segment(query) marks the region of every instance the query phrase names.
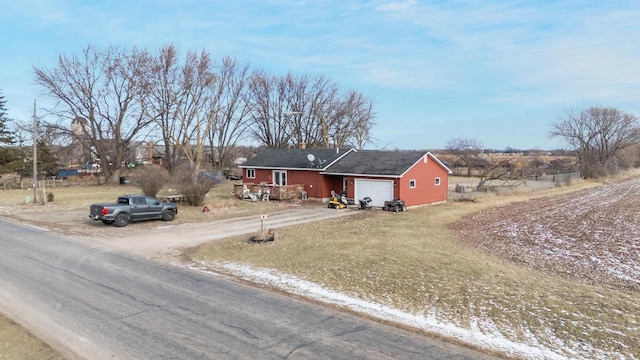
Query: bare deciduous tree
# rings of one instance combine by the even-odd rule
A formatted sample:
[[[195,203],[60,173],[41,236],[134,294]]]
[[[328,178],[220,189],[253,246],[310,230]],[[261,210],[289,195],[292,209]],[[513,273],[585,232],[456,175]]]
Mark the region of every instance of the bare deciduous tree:
[[[187,54],[186,62],[182,69],[181,86],[182,92],[178,98],[175,115],[177,122],[175,126],[179,130],[174,134],[169,134],[172,144],[180,150],[189,162],[192,175],[194,182],[200,170],[205,150],[207,136],[212,128],[216,117],[219,94],[215,93],[216,76],[212,71],[212,62],[210,56],[205,50],[199,54],[191,52]]]
[[[510,152],[512,153],[495,153],[487,154],[482,160],[482,164],[480,168],[478,189],[483,190],[485,189],[489,181],[497,180],[503,185],[515,185],[525,183],[524,177],[519,166],[522,162],[523,156],[521,153]]]
[[[193,52],[187,53],[183,66],[180,65],[177,53],[171,45],[160,50],[160,54],[150,72],[154,89],[148,99],[147,115],[161,128],[166,148],[171,151],[175,150],[189,162],[191,176],[195,180],[201,168],[207,142],[207,137],[214,126],[218,110],[218,102],[222,89],[216,86],[218,78],[214,71],[214,65],[208,52],[204,51],[199,53]]]
[[[287,102],[285,93],[286,85],[286,81],[279,77],[268,75],[264,70],[260,70],[253,73],[250,81],[248,98],[250,109],[251,125],[249,129],[250,135],[256,140],[270,148],[280,148],[287,147],[290,141],[289,124],[292,109],[287,109]]]
[[[294,136],[293,141],[297,143],[303,143],[307,144],[311,147],[321,147],[328,148],[331,146],[331,142],[328,128],[328,124],[334,116],[338,103],[338,88],[336,84],[330,81],[325,76],[318,76],[311,78],[305,76],[299,78],[299,84],[296,89],[296,102],[292,104],[298,113],[294,116],[294,124],[296,131],[293,131]]]
[[[227,165],[228,160],[231,150],[246,134],[249,109],[246,92],[248,83],[248,75],[249,65],[240,65],[236,59],[224,57],[217,73],[218,80],[217,83],[218,90],[217,91],[220,95],[218,109],[215,114],[215,121],[208,134],[211,154],[211,159],[217,159],[218,169],[221,169]]]
[[[155,57],[144,51],[112,47],[102,50],[89,46],[78,56],[60,56],[57,67],[52,69],[34,68],[37,82],[57,104],[49,111],[57,119],[46,124],[52,139],[71,142],[74,149],[83,148],[68,155],[83,162],[98,157],[108,182],[119,178],[121,168],[130,158],[134,142],[161,137],[165,148],[165,164],[172,173],[181,161],[188,162],[192,181],[197,182],[208,145],[210,157],[220,168],[225,165],[230,149],[245,136],[250,136],[269,148],[288,147],[293,143],[306,143],[313,147],[354,146],[362,147],[372,140],[370,130],[374,124],[373,100],[353,91],[341,93],[337,85],[322,76],[272,76],[261,70],[248,75],[249,66],[225,57],[219,66],[215,65],[206,51],[187,54],[184,61],[172,45],[162,47]],[[67,121],[73,120],[71,128]]]
[[[305,144],[311,147],[335,147],[356,146],[360,148],[373,141],[370,131],[374,124],[373,100],[355,91],[351,91],[341,94],[338,85],[321,76],[313,77],[305,76],[267,77],[263,71],[253,74],[250,95],[251,103],[252,137],[270,147],[286,147],[295,144]]]
[[[176,119],[177,108],[179,101],[179,97],[183,94],[180,78],[181,76],[178,53],[173,45],[168,45],[160,49],[159,54],[154,58],[147,75],[150,80],[152,85],[147,104],[147,111],[149,115],[159,127],[162,135],[162,145],[164,148],[164,162],[169,173],[173,173],[178,165],[182,154],[179,148],[174,143],[173,138],[182,138],[182,133],[185,129],[178,126],[179,122]],[[152,142],[150,146],[156,146]]]
[[[302,111],[302,116],[308,120],[304,122],[305,127],[297,125],[299,129],[303,129],[298,137],[312,145],[326,148],[350,146],[360,148],[373,141],[369,131],[375,126],[373,108],[373,100],[366,97],[361,93],[351,90],[341,95],[337,84],[322,76],[311,79],[311,85],[306,87],[308,93],[302,98],[306,99],[306,103],[297,107],[307,111]]]
[[[637,116],[625,113],[613,108],[592,107],[577,113],[569,110],[558,122],[552,124],[551,137],[560,137],[577,152],[583,177],[595,177],[617,172],[620,168],[618,158],[622,150],[635,144],[640,140],[640,129]]]
[[[346,119],[346,126],[337,128],[336,135],[335,144],[340,147],[344,147],[345,145],[349,145],[358,149],[362,149],[368,144],[374,141],[370,131],[375,126],[375,114],[373,110],[373,99],[365,97],[363,94],[355,91],[349,91],[346,95],[346,100],[344,104],[344,111]]]
[[[454,138],[449,140],[445,146],[446,150],[456,157],[456,161],[466,168],[468,177],[470,177],[473,169],[478,167],[479,163],[479,159],[478,157],[481,152],[482,145],[480,141],[474,138]]]
[[[107,181],[117,181],[132,142],[151,121],[143,112],[143,102],[150,88],[144,76],[144,68],[148,65],[150,58],[147,52],[134,49],[122,50],[113,46],[101,51],[89,45],[80,56],[59,56],[57,67],[52,69],[39,68],[35,67],[36,82],[56,103],[55,108],[50,110],[60,122],[51,125],[61,129],[69,129],[63,122],[78,118],[86,119],[85,133],[90,147],[100,160]]]

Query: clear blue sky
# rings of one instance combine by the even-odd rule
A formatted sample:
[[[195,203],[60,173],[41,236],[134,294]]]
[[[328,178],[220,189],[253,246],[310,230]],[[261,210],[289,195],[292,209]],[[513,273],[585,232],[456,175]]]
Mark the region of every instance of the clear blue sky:
[[[449,139],[456,137],[476,138],[488,148],[550,149],[563,147],[562,142],[547,137],[551,124],[568,109],[580,110],[590,106],[613,107],[640,116],[640,1],[544,1],[540,0],[504,1],[384,1],[380,0],[328,1],[254,1],[158,0],[112,1],[58,0],[0,0],[0,89],[5,98],[10,117],[21,120],[31,118],[34,99],[45,102],[34,82],[33,67],[54,67],[59,54],[76,55],[89,44],[104,48],[110,44],[143,48],[154,51],[166,44],[173,44],[181,51],[208,49],[215,58],[230,56],[276,74],[321,74],[338,83],[342,89],[353,89],[374,97],[376,102],[377,124],[373,131],[377,141],[373,148],[425,149],[442,148]]]

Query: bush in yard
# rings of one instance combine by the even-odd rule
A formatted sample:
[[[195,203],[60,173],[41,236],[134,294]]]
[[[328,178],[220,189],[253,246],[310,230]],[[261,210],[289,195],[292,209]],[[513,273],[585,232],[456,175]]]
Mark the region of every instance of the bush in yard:
[[[47,201],[49,202],[53,202],[55,197],[54,193],[50,192],[48,192],[47,195]]]
[[[179,191],[183,196],[185,201],[192,206],[203,206],[207,194],[216,184],[220,182],[220,178],[209,176],[208,173],[203,172],[194,179],[193,175],[188,171],[182,171],[178,170],[175,181]]]
[[[132,173],[131,177],[134,183],[139,186],[145,195],[155,197],[162,188],[167,182],[169,178],[168,171],[162,167],[154,165],[146,165],[135,169]]]

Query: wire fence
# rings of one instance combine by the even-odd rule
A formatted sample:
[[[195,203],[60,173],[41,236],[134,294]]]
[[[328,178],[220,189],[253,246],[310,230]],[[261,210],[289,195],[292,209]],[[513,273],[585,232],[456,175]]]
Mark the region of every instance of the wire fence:
[[[560,174],[548,174],[536,176],[529,177],[525,177],[525,182],[530,182],[546,184],[546,186],[551,187],[559,187],[566,186],[576,183],[580,178],[580,171],[575,172]]]
[[[520,179],[510,180],[488,180],[481,183],[479,179],[474,181],[474,183],[455,184],[451,189],[456,193],[465,194],[476,192],[487,193],[504,193],[516,191],[534,191],[548,189],[557,187],[568,186],[575,183],[580,180],[580,172],[572,172],[570,173],[537,175],[535,176],[526,176]]]

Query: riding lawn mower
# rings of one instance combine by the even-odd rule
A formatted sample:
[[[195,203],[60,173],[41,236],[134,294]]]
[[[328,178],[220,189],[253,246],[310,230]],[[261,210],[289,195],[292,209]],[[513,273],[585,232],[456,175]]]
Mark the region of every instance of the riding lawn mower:
[[[348,204],[348,200],[344,191],[341,195],[339,195],[334,191],[332,189],[331,194],[331,198],[328,203],[328,208],[340,209],[347,208]]]

